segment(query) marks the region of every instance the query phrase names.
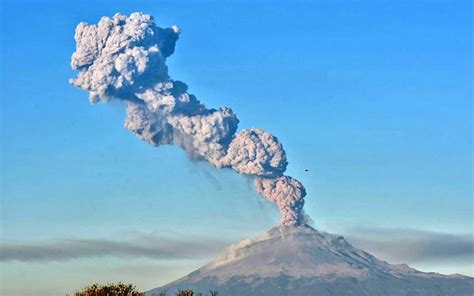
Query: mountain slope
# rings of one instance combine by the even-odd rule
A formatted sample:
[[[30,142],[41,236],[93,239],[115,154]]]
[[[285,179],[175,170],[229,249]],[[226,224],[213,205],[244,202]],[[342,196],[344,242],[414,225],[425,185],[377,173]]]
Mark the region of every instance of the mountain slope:
[[[471,295],[474,290],[474,278],[458,275],[446,276],[434,273],[423,273],[404,265],[392,265],[380,260],[369,254],[352,246],[342,237],[317,231],[306,225],[295,227],[277,226],[254,240],[245,240],[228,248],[226,252],[214,261],[180,279],[165,286],[148,291],[147,296],[163,290],[174,293],[177,289],[188,288],[203,292],[213,289],[226,296],[241,295],[281,296],[286,295],[429,295]]]

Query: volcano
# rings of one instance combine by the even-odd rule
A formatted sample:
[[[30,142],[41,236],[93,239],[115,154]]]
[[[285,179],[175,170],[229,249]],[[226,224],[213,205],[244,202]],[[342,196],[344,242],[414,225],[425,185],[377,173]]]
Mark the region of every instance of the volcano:
[[[474,288],[474,278],[461,275],[445,275],[421,272],[410,267],[405,264],[393,265],[378,259],[370,254],[352,246],[341,236],[318,231],[307,225],[295,226],[277,226],[253,240],[246,240],[231,246],[217,259],[182,278],[161,287],[148,291],[146,295],[157,295],[161,291],[173,293],[180,289],[190,289],[204,293],[213,289],[226,296],[257,295],[261,296],[358,295],[472,295]]]

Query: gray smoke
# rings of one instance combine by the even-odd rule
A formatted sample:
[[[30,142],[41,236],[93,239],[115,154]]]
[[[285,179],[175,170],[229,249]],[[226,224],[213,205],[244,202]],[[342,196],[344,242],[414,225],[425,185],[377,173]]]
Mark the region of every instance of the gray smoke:
[[[120,100],[124,102],[127,115],[125,123],[125,127],[150,144],[156,146],[171,144],[177,145],[186,151],[192,159],[207,161],[217,168],[229,167],[241,174],[254,176],[257,191],[267,199],[276,203],[282,214],[281,225],[295,225],[304,223],[304,214],[303,210],[305,191],[301,183],[295,179],[284,175],[287,166],[286,153],[276,137],[269,133],[257,128],[246,129],[236,134],[239,121],[231,108],[207,109],[194,95],[187,93],[187,84],[170,78],[166,64],[166,58],[173,54],[180,31],[178,27],[164,28],[157,26],[150,15],[139,13],[133,13],[129,17],[117,13],[111,18],[103,16],[97,25],[90,25],[82,22],[77,26],[75,35],[76,49],[72,56],[71,67],[79,72],[78,77],[69,81],[72,85],[89,92],[89,100],[93,103]]]
[[[299,181],[293,178],[286,176],[282,176],[277,178],[263,178],[257,177],[255,180],[255,184],[257,192],[264,196],[268,200],[276,203],[282,215],[280,222],[283,225],[297,225],[305,222],[305,215],[303,214],[304,199],[303,199],[306,194],[305,189]]]

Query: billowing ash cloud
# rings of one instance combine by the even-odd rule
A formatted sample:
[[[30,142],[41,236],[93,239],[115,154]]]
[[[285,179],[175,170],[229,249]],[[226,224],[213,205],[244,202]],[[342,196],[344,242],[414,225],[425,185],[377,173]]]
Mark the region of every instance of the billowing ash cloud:
[[[226,157],[226,163],[239,173],[252,175],[274,177],[281,176],[287,167],[286,154],[281,145],[276,138],[269,133],[257,128],[242,130],[232,141],[229,146]]]
[[[287,176],[283,176],[278,178],[256,178],[255,183],[258,194],[259,193],[269,200],[276,203],[282,215],[280,224],[291,225],[300,224],[304,222],[304,218],[301,214],[303,210],[304,202],[304,197],[306,194],[304,187],[298,180]]]
[[[267,199],[276,203],[282,214],[281,225],[296,225],[304,222],[303,210],[305,191],[301,183],[295,179],[284,175],[287,165],[286,154],[277,138],[269,133],[257,128],[246,129],[236,134],[239,121],[236,115],[230,108],[208,109],[193,95],[187,92],[187,85],[181,81],[171,80],[165,60],[173,53],[180,31],[178,27],[164,28],[157,26],[151,16],[140,13],[133,13],[129,16],[117,14],[111,18],[103,17],[96,26],[80,22],[76,29],[76,50],[72,56],[71,67],[79,72],[78,77],[70,80],[71,84],[89,92],[89,98],[92,103],[120,100],[124,102],[127,114],[125,127],[150,144],[156,146],[171,144],[177,145],[186,151],[192,159],[206,160],[217,168],[230,167],[239,173],[255,177],[256,190]]]

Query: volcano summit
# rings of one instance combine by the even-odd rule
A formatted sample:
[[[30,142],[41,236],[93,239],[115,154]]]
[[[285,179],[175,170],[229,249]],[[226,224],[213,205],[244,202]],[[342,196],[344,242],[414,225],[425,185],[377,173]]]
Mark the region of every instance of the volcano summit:
[[[393,265],[378,259],[370,254],[352,246],[341,236],[320,232],[307,225],[298,226],[277,226],[253,240],[245,240],[228,248],[220,257],[199,269],[174,282],[147,292],[149,296],[162,291],[174,292],[179,289],[190,289],[203,292],[213,289],[226,296],[249,295],[269,296],[306,295],[437,295],[471,295],[474,290],[474,278],[461,275],[443,275],[436,273],[426,273],[418,271],[404,264]]]

